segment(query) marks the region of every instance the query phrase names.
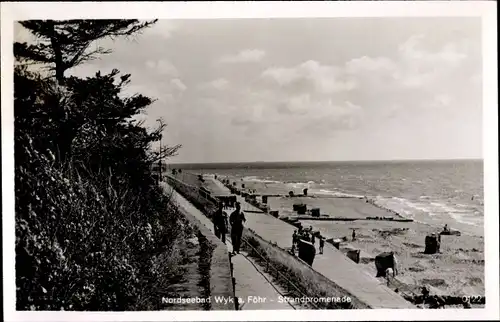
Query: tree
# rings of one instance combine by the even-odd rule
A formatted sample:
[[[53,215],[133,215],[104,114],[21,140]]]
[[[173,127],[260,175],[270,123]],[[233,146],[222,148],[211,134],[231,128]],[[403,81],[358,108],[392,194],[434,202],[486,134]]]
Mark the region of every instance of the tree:
[[[99,125],[101,129],[112,127],[125,119],[130,117],[151,104],[152,100],[141,95],[135,95],[124,100],[118,97],[118,93],[129,83],[130,74],[122,75],[116,86],[115,79],[119,72],[114,69],[110,74],[102,76],[99,71],[94,78],[81,79],[74,77],[66,78],[64,74],[66,70],[93,59],[100,54],[108,54],[111,50],[100,47],[90,49],[92,43],[100,39],[122,36],[131,36],[153,25],[157,20],[142,22],[135,20],[32,20],[19,22],[41,40],[36,44],[14,43],[14,53],[17,59],[26,60],[47,64],[55,73],[56,82],[60,87],[52,85],[52,91],[46,91],[46,99],[51,101],[51,109],[45,113],[49,120],[58,119],[58,126],[54,128],[52,132],[55,146],[55,153],[59,162],[64,163],[70,156],[72,142],[85,125]],[[101,86],[102,91],[110,90],[109,95],[103,95],[97,88]],[[172,149],[165,149],[165,153],[174,153],[179,147]],[[158,134],[156,130],[152,135],[156,138]],[[27,79],[22,80],[18,76],[19,84]],[[48,124],[46,119],[43,124]],[[160,126],[161,131],[165,126]]]
[[[40,40],[37,44],[15,43],[14,48],[14,53],[17,58],[23,60],[29,60],[49,64],[53,64],[52,68],[55,72],[55,76],[59,84],[63,84],[65,71],[78,65],[86,61],[93,59],[100,54],[107,54],[112,51],[100,47],[90,50],[90,45],[97,40],[107,38],[114,38],[120,36],[131,36],[154,24],[157,20],[142,22],[134,20],[30,20],[20,22],[21,25],[33,33]]]

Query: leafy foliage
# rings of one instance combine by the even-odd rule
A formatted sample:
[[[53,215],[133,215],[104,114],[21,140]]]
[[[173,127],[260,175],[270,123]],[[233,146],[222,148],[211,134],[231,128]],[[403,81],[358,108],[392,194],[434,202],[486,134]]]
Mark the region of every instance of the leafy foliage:
[[[91,50],[91,45],[97,40],[105,38],[114,38],[120,36],[130,36],[154,24],[157,21],[140,22],[137,20],[30,20],[20,22],[21,25],[32,32],[39,40],[37,44],[17,43],[14,46],[14,53],[17,58],[21,60],[29,60],[42,63],[53,64],[53,69],[56,73],[56,79],[60,82],[64,80],[64,73],[66,70],[76,66],[86,61],[94,59],[97,55],[110,53],[111,51],[99,46]]]
[[[89,78],[64,77],[64,71],[89,59],[104,50],[88,51],[89,45],[97,39],[133,34],[155,22],[140,23],[134,20],[79,21],[26,21],[21,23],[43,40],[35,45],[15,44],[16,56],[50,64],[56,71],[56,77],[47,79],[21,66],[15,67],[15,161],[17,310],[119,310],[142,309],[152,306],[151,301],[158,301],[158,285],[176,275],[176,268],[182,260],[182,242],[193,234],[183,218],[156,184],[151,170],[153,162],[175,155],[180,145],[169,147],[160,152],[152,152],[152,144],[160,140],[164,125],[151,132],[130,118],[149,106],[154,100],[139,94],[123,98],[122,91],[129,81],[130,75],[121,75],[117,69],[106,75],[97,74]]]

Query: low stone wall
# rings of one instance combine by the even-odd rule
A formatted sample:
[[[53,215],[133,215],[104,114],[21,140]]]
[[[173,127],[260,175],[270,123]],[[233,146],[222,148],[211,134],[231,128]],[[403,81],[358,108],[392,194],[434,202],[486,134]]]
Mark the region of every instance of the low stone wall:
[[[245,228],[242,236],[245,241],[259,252],[271,265],[278,270],[290,281],[297,286],[302,294],[294,294],[299,297],[303,294],[311,298],[325,298],[330,297],[343,298],[349,298],[350,302],[338,303],[319,303],[317,309],[365,309],[371,307],[360,300],[318,272],[313,269],[306,263],[297,257],[293,256],[285,250],[274,244],[270,243],[251,230]],[[288,284],[287,281],[283,281],[284,286]],[[243,243],[242,247],[248,246]],[[253,249],[247,249],[251,252]],[[291,290],[292,293],[296,291]]]
[[[172,177],[168,176],[166,178],[169,185],[173,187],[176,191],[189,201],[197,208],[205,214],[209,216],[216,210],[215,204],[216,200],[210,196],[202,196],[203,192],[200,191],[200,189],[194,186],[188,185]]]

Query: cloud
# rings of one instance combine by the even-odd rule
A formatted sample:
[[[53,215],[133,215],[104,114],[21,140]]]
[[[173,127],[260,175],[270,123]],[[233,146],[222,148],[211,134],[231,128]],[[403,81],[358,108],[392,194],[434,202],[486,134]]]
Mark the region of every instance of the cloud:
[[[283,93],[266,91],[262,92],[252,92],[248,91],[246,95],[243,91],[240,95],[240,100],[236,102],[237,108],[231,114],[231,125],[235,127],[234,134],[251,135],[253,137],[266,138],[285,143],[296,138],[302,140],[316,139],[318,134],[325,138],[335,136],[337,132],[353,129],[360,125],[363,119],[363,110],[360,106],[349,101],[339,101],[331,97],[323,97],[310,93],[304,93],[291,96]]]
[[[239,115],[237,115],[231,119],[231,124],[237,126],[247,126],[252,124],[252,121],[248,119],[243,116]]]
[[[172,37],[173,33],[179,29],[180,24],[178,21],[170,19],[160,19],[162,20],[158,20],[156,24],[155,24],[151,27],[145,30],[144,29],[143,35],[147,36],[160,37],[164,39],[168,39]]]
[[[386,57],[372,57],[364,56],[360,58],[356,58],[351,60],[346,63],[346,72],[350,74],[357,74],[361,72],[367,72],[365,71],[376,72],[380,72],[382,71],[391,72],[395,71],[397,67],[395,63],[390,59]]]
[[[165,59],[162,59],[154,61],[152,60],[147,61],[146,64],[147,68],[148,68],[153,72],[164,75],[175,77],[179,75],[179,72],[175,66],[169,61]]]
[[[312,119],[323,118],[337,118],[347,116],[352,116],[360,112],[361,112],[361,107],[349,101],[341,102],[335,102],[332,98],[322,99],[315,99],[309,94],[297,95],[286,100],[282,106],[286,108],[281,110],[282,112],[286,110],[285,114],[309,115]]]
[[[176,78],[175,78],[171,80],[171,84],[175,87],[174,88],[182,92],[183,90],[184,92],[187,88],[187,87],[180,79]]]
[[[283,87],[292,86],[299,87],[304,90],[314,90],[320,93],[328,94],[345,91],[349,91],[357,87],[357,83],[351,78],[346,78],[344,73],[339,67],[322,65],[315,60],[310,60],[291,68],[277,67],[268,68],[261,75],[263,79],[271,81]]]
[[[452,75],[464,62],[468,57],[470,49],[469,45],[467,41],[459,41],[452,43],[446,43],[440,49],[433,51],[424,48],[426,38],[422,35],[415,35],[410,37],[407,41],[401,44],[398,49],[399,56],[398,57],[400,68],[394,75],[396,79],[404,86],[412,88],[421,88],[425,86],[432,86],[447,77],[451,77],[447,81],[452,81]]]
[[[200,85],[200,89],[205,90],[214,90],[214,89],[219,91],[227,89],[229,86],[229,81],[224,78],[218,78],[211,81]]]
[[[423,35],[413,35],[398,46],[396,54],[392,57],[374,57],[366,56],[352,59],[345,64],[345,72],[351,76],[363,91],[365,95],[369,92],[383,93],[394,92],[404,93],[405,90],[415,90],[431,92],[440,91],[445,87],[455,83],[456,73],[460,70],[461,66],[465,66],[471,50],[470,44],[464,40],[446,43],[438,49],[426,49],[430,44]]]
[[[446,109],[452,107],[451,105],[453,101],[453,99],[450,95],[446,94],[437,94],[428,105],[429,108],[436,109]]]
[[[422,44],[425,39],[425,35],[414,35],[407,39],[408,40],[399,46],[399,52],[404,60],[411,61],[416,61],[420,63],[427,64],[441,63],[455,65],[464,60],[467,56],[462,50],[466,49],[467,43],[463,42],[459,44],[453,43],[447,43],[438,51],[434,52],[423,49],[423,45]]]
[[[230,63],[228,64],[234,63],[257,62],[262,60],[266,54],[265,51],[257,49],[245,49],[247,50],[243,50],[238,53],[234,55],[228,55],[224,56],[220,59],[220,63]]]

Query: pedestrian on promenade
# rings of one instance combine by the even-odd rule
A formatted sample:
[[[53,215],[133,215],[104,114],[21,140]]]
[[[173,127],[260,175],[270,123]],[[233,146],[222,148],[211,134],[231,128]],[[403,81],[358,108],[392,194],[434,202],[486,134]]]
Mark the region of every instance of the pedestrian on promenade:
[[[218,208],[214,213],[212,217],[212,220],[213,224],[215,236],[220,239],[220,235],[218,223],[218,222],[217,218],[219,210]]]
[[[325,241],[324,242],[324,237],[321,236],[319,242],[319,248],[320,254],[323,254],[324,245]]]
[[[395,276],[394,275],[393,269],[389,267],[390,268],[387,268],[385,272],[386,282],[388,287],[390,286],[391,278],[391,276]]]
[[[228,228],[228,220],[227,213],[223,211],[222,212],[221,216],[219,219],[219,232],[221,237],[221,241],[225,244],[226,240],[226,236]]]
[[[356,232],[354,228],[352,231],[352,241],[355,241],[356,239]]]
[[[295,249],[297,242],[298,236],[297,231],[296,229],[293,233],[292,238],[292,251],[294,254],[295,250]]]
[[[222,239],[225,244],[225,236],[227,229],[227,215],[223,210],[223,204],[224,203],[220,202],[218,204],[218,208],[214,214],[212,219],[214,226],[214,231],[217,238]]]
[[[238,201],[236,204],[236,210],[232,212],[229,219],[231,227],[231,236],[233,248],[233,252],[239,253],[240,248],[241,244],[241,240],[243,229],[243,222],[247,222],[244,214],[241,210],[241,206]]]

